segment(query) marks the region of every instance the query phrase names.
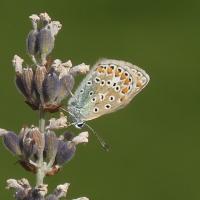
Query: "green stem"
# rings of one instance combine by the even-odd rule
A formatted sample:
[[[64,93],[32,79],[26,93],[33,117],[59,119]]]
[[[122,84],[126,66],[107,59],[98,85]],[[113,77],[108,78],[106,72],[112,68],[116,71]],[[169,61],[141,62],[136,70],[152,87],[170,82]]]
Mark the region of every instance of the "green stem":
[[[43,153],[45,145],[45,135],[44,137],[45,131],[45,113],[43,109],[41,108],[39,112],[39,129],[41,134],[42,140],[42,144],[39,154],[38,159],[38,163],[37,161],[38,167],[36,177],[36,186],[43,184],[43,181],[45,176],[46,166],[44,165],[43,158]]]

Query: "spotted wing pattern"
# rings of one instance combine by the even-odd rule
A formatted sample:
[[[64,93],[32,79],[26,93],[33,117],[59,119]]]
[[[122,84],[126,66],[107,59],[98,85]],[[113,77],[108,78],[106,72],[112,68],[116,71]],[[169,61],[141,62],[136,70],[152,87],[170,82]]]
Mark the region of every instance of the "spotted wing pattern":
[[[125,106],[147,85],[150,79],[148,75],[145,71],[138,67],[127,62],[115,60],[106,59],[102,59],[97,62],[89,73],[77,89],[73,97],[69,101],[69,107],[71,111],[76,110],[80,113],[79,117],[84,121],[88,121],[106,114],[117,111]]]

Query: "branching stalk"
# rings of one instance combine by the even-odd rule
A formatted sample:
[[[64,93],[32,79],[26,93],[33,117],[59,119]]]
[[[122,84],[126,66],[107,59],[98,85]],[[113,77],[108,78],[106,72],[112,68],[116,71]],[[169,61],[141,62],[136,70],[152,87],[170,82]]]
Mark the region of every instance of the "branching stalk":
[[[39,153],[38,164],[37,162],[38,166],[36,177],[36,186],[43,184],[43,181],[45,176],[46,166],[43,160],[43,153],[45,145],[45,134],[44,136],[45,132],[45,113],[43,109],[41,108],[40,107],[39,114],[39,128],[41,135],[42,140],[41,143],[41,147]]]

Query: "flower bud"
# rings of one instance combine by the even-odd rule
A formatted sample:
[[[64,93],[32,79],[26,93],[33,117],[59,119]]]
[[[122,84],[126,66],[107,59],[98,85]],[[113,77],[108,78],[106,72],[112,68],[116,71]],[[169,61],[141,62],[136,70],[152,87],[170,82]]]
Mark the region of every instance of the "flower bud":
[[[45,25],[49,23],[50,23],[51,19],[49,15],[47,14],[49,13],[44,12],[46,13],[41,13],[40,12],[39,17],[43,25]]]
[[[75,144],[71,144],[71,142],[65,142],[61,140],[60,139],[58,143],[58,147],[57,154],[55,160],[55,164],[60,165],[60,166],[66,163],[72,159],[74,155],[76,150],[76,146]]]
[[[42,185],[37,186],[32,190],[32,194],[30,199],[28,200],[45,200],[45,198],[44,198],[48,191],[47,189],[48,185],[44,184],[40,184]]]
[[[52,163],[53,165],[53,161],[54,162],[57,151],[58,145],[58,140],[54,132],[52,131],[47,131],[45,134],[45,144],[44,153],[44,157],[47,162],[51,162],[49,161],[53,160]]]
[[[68,189],[70,185],[69,183],[64,183],[66,184],[58,185],[54,191],[54,195],[58,197],[59,199],[63,197],[66,197]]]
[[[43,83],[43,92],[44,100],[47,105],[55,102],[58,96],[59,96],[60,82],[58,77],[56,73],[53,70],[47,74]]]
[[[34,81],[35,83],[36,89],[39,95],[40,95],[40,99],[42,103],[43,104],[44,104],[43,89],[43,82],[47,73],[47,71],[45,67],[43,66],[40,67],[38,66],[35,71]]]
[[[34,127],[32,128],[24,128],[22,129],[19,137],[20,139],[20,147],[23,155],[25,159],[29,160],[30,159],[34,161],[37,160],[38,156],[38,153],[41,151],[42,147],[42,136],[38,128]]]
[[[64,141],[73,141],[71,140],[75,137],[73,133],[67,131],[63,133],[64,139],[63,137]]]
[[[38,36],[38,47],[39,53],[41,57],[41,63],[42,65],[46,64],[46,58],[52,51],[54,47],[54,45],[55,39],[53,34],[52,33],[51,29],[52,29],[51,25],[47,24],[46,26],[39,31]]]
[[[67,117],[62,113],[60,113],[60,118],[56,119],[57,118],[52,118],[49,120],[49,124],[46,128],[47,130],[50,129],[52,130],[64,128],[68,126],[67,123]]]
[[[15,55],[12,61],[13,66],[15,69],[16,74],[22,74],[22,67],[23,69],[22,65],[24,61],[24,60],[17,55]]]
[[[70,70],[70,74],[74,75],[74,76],[79,73],[82,74],[86,74],[89,70],[89,65],[86,65],[85,63],[81,63],[83,64],[80,64],[71,68]]]
[[[14,155],[21,156],[21,151],[19,145],[19,140],[18,136],[13,132],[9,131],[7,133],[3,135],[3,142],[4,144],[10,152],[14,154]]]
[[[62,24],[58,21],[53,21],[49,24],[51,29],[50,29],[53,36],[56,36],[61,29],[62,28]]]
[[[7,185],[6,189],[15,189],[15,195],[14,195],[16,200],[26,200],[30,199],[28,198],[31,191],[31,187],[27,179],[24,178],[20,180],[10,179],[7,180]]]
[[[35,56],[37,55],[38,51],[38,23],[40,19],[37,15],[34,14],[29,17],[31,20],[33,28],[29,33],[26,40],[26,45],[27,51],[31,57],[33,62],[36,64],[37,64],[37,62]]]
[[[22,77],[23,83],[25,90],[28,95],[28,96],[30,99],[33,91],[33,72],[31,68],[23,68],[23,72]]]

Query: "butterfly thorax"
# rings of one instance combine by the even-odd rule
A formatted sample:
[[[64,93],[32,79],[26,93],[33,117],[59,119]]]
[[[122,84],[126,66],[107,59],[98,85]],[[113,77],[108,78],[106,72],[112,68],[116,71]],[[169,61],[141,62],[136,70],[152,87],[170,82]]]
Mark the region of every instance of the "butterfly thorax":
[[[81,118],[80,108],[72,105],[69,105],[68,107],[68,111],[70,115],[70,120],[71,118],[72,123],[77,124],[83,124],[84,122]]]

